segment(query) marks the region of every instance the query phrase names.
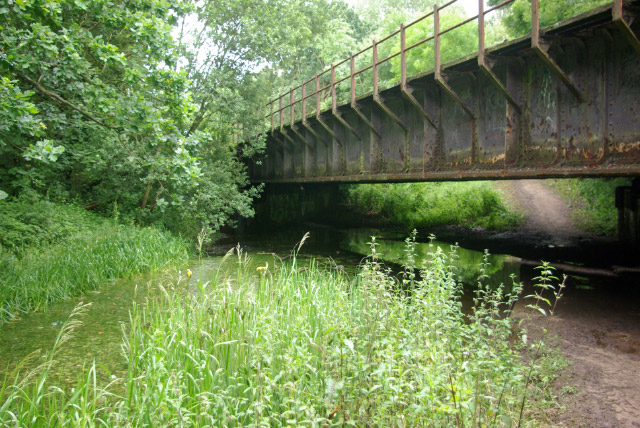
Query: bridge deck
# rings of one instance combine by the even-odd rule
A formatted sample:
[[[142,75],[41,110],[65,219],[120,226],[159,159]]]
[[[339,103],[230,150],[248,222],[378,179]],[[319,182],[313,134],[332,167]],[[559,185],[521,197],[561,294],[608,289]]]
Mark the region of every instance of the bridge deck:
[[[282,96],[275,114],[280,123],[268,133],[265,157],[249,166],[253,182],[370,182],[455,180],[640,175],[640,48],[631,11],[638,9],[639,2],[622,4],[620,0],[547,28],[537,29],[537,4],[534,0],[532,10],[532,34],[489,49],[484,49],[484,24],[479,25],[479,53],[440,66],[438,8],[434,9],[436,69],[410,77],[406,77],[406,48],[402,26],[400,52],[402,72],[401,81],[384,89],[377,84],[377,68],[383,61],[377,60],[377,44],[373,43],[373,92],[356,97],[353,58],[349,76],[336,79],[334,66],[330,69],[332,83],[322,88],[317,77],[290,91],[289,104],[282,108]],[[351,83],[351,102],[339,104],[336,94],[339,83]],[[315,97],[316,112],[307,115],[306,106]],[[309,95],[304,92],[308,83],[315,84],[315,91]],[[321,110],[322,100],[331,101],[331,107]],[[295,100],[294,89],[302,94]],[[285,110],[290,119],[285,123]]]

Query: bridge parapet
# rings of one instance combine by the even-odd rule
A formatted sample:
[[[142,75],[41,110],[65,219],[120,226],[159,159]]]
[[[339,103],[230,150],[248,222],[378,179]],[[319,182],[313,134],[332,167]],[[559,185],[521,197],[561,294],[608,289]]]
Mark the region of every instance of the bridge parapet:
[[[249,167],[252,181],[277,182],[356,182],[423,181],[582,176],[640,175],[640,44],[632,11],[638,9],[639,2],[624,3],[619,0],[550,27],[540,29],[538,1],[532,0],[530,35],[490,48],[485,48],[485,15],[514,2],[509,0],[485,10],[483,1],[479,0],[479,14],[442,30],[440,22],[441,11],[457,1],[451,0],[379,41],[339,62],[270,102],[270,126],[265,157]],[[441,36],[473,21],[478,22],[478,52],[442,66],[441,55]],[[435,67],[429,72],[407,77],[407,51],[433,42]],[[379,82],[380,65],[400,57],[400,82],[382,89]],[[407,46],[406,30],[428,18],[433,20],[433,34]],[[378,58],[378,44],[397,36],[400,40],[399,50],[382,59]],[[372,92],[358,96],[356,79],[367,71],[372,75]],[[349,100],[340,104],[336,88],[349,83]],[[356,70],[356,59],[371,50],[371,63]],[[336,79],[336,70],[349,64],[349,73]],[[326,86],[320,83],[324,74],[331,80]],[[316,107],[308,115],[307,108],[312,100]],[[322,110],[323,100],[330,101],[330,107]],[[313,92],[307,93],[308,85],[313,85]]]

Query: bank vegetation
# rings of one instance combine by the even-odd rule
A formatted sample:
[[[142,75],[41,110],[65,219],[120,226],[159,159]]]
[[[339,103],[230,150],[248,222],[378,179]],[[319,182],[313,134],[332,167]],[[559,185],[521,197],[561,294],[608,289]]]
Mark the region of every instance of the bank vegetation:
[[[285,263],[267,264],[250,273],[246,258],[240,249],[229,252],[222,263],[233,264],[228,273],[188,288],[184,281],[157,285],[162,293],[131,309],[131,324],[124,335],[123,349],[128,362],[127,375],[103,380],[96,376],[96,363],[87,366],[72,388],[61,388],[55,385],[56,353],[70,341],[85,309],[79,306],[61,331],[56,345],[39,368],[25,375],[15,372],[6,377],[0,390],[0,423],[19,426],[386,426],[534,426],[545,417],[539,408],[548,403],[555,367],[546,363],[541,343],[530,343],[511,313],[521,291],[521,284],[487,284],[479,277],[471,308],[464,308],[461,299],[463,291],[454,267],[455,254],[433,247],[426,260],[415,259],[413,238],[407,240],[407,261],[401,281],[387,272],[376,255],[375,239],[371,241],[371,255],[355,276],[325,268],[313,260],[301,266],[294,257]],[[547,293],[553,288],[546,268],[540,282]],[[545,303],[538,298],[541,310]]]

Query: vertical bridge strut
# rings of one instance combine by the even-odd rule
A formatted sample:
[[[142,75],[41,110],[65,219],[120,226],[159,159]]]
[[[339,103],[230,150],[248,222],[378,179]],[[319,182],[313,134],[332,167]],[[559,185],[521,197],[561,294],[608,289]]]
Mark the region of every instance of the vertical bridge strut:
[[[398,116],[394,114],[388,106],[386,106],[379,92],[379,79],[378,68],[382,61],[378,61],[378,43],[374,39],[373,46],[373,99],[374,103],[378,105],[385,114],[386,114],[395,122],[406,132],[408,132],[408,127]]]
[[[500,80],[497,75],[492,71],[495,64],[495,60],[487,58],[485,44],[485,19],[484,0],[478,0],[478,65],[480,69],[496,87],[505,98],[514,108],[518,114],[522,114],[522,108],[513,95],[507,90],[505,86]]]
[[[538,0],[531,0],[532,16],[531,45],[536,53],[548,67],[562,82],[574,95],[579,102],[586,102],[588,98],[577,86],[569,75],[563,71],[553,58],[549,54],[550,44],[541,40],[539,21],[539,5]]]
[[[402,94],[418,112],[422,114],[427,121],[433,128],[437,128],[436,121],[431,116],[423,107],[419,101],[413,96],[413,88],[409,86],[407,82],[406,45],[406,27],[402,23],[401,28],[401,80],[400,89]]]

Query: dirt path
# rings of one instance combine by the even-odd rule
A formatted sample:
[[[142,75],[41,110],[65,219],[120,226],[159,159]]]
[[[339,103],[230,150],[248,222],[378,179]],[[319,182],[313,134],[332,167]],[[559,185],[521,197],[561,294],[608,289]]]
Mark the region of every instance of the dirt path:
[[[637,276],[612,280],[598,280],[591,278],[569,278],[566,292],[549,324],[549,335],[558,337],[558,347],[570,364],[561,374],[555,383],[555,392],[559,398],[559,408],[550,414],[551,426],[571,428],[640,428],[640,280]],[[541,180],[521,180],[497,183],[496,187],[502,191],[509,206],[525,216],[525,223],[520,232],[538,237],[545,247],[551,242],[557,245],[579,245],[579,238],[594,236],[575,227],[571,220],[570,206]],[[523,310],[530,326],[534,329],[544,322],[535,315]]]
[[[557,337],[556,345],[570,364],[562,372],[554,384],[554,392],[558,397],[559,407],[548,414],[550,424],[545,426],[569,428],[640,428],[640,293],[637,287],[612,281],[581,280],[570,277],[565,295],[560,301],[555,315],[549,320],[547,338]],[[539,336],[539,329],[548,322],[529,310],[520,307],[517,311],[527,320],[525,324],[534,337]],[[580,288],[586,285],[589,289]]]
[[[526,219],[521,231],[537,234],[543,234],[567,239],[581,237],[589,235],[588,233],[576,228],[571,221],[570,208],[567,202],[546,186],[542,180],[514,180],[496,183],[497,187],[503,192],[510,207],[523,214]]]

